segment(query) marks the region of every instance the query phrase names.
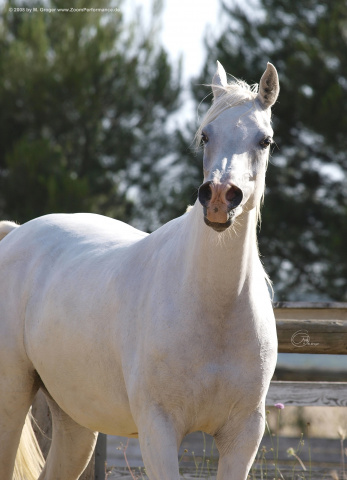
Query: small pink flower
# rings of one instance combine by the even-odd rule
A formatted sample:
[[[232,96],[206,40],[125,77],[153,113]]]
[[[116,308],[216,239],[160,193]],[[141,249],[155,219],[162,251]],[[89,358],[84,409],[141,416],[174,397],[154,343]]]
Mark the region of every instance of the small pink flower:
[[[285,408],[284,404],[280,403],[276,403],[274,406],[279,409],[284,409]]]

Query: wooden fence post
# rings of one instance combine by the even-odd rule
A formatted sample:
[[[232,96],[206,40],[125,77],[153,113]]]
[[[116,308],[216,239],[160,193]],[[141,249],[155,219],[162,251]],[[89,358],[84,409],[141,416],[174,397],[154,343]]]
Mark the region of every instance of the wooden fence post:
[[[105,480],[106,476],[106,464],[107,442],[107,435],[99,433],[97,443],[95,449],[95,480]]]

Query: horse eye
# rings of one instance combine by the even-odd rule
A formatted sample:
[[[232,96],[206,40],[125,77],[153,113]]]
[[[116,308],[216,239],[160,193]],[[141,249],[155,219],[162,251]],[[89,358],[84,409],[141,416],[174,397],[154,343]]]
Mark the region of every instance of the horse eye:
[[[266,148],[270,145],[272,144],[272,138],[269,136],[266,137],[259,142],[259,144],[262,148]]]
[[[208,139],[207,135],[203,132],[202,131],[201,138],[202,144],[205,145],[208,143]]]

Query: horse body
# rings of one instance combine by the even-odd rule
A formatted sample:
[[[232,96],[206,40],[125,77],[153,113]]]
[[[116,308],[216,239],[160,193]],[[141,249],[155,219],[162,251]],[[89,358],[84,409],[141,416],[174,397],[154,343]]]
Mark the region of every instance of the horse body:
[[[51,450],[40,479],[77,479],[93,450],[97,431],[126,436],[138,436],[147,472],[152,480],[178,480],[177,448],[185,434],[199,429],[214,435],[220,452],[218,479],[246,477],[264,429],[264,401],[275,365],[277,346],[275,322],[256,240],[257,208],[263,191],[267,155],[257,149],[250,161],[248,139],[258,142],[271,130],[266,99],[261,104],[247,103],[225,110],[205,126],[204,135],[209,137],[209,146],[205,146],[204,170],[205,176],[196,204],[184,215],[147,235],[120,222],[95,215],[51,215],[34,220],[16,229],[0,242],[0,278],[2,322],[0,326],[1,386],[0,400],[1,442],[5,442],[8,429],[14,432],[12,443],[16,446],[27,410],[38,387],[45,390],[53,414],[54,430]],[[232,131],[236,148],[229,139],[225,142],[217,141],[224,125],[233,125]],[[223,72],[219,69],[214,80],[216,102],[223,86]],[[6,475],[2,478],[11,479],[11,469],[0,452],[0,467]],[[7,416],[2,414],[12,393],[21,394],[12,403]],[[6,454],[14,459],[15,448],[10,445]],[[13,421],[13,411],[18,413],[16,426]]]

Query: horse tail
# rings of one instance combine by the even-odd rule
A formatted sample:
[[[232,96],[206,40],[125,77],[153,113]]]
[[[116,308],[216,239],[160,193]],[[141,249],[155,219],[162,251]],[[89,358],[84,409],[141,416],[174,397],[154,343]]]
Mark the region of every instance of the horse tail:
[[[32,415],[30,410],[26,418],[21,437],[19,447],[17,452],[13,477],[13,480],[36,480],[39,476],[43,468],[45,462],[32,426]]]
[[[8,221],[0,221],[0,240],[2,240],[6,235],[19,226],[16,223]]]
[[[32,415],[30,410],[26,417],[25,423],[22,432],[18,449],[16,456],[15,465],[13,475],[13,480],[36,480],[39,476],[44,466],[45,461],[41,451],[32,426]],[[16,223],[8,221],[0,221],[0,241],[8,234],[19,226]]]

